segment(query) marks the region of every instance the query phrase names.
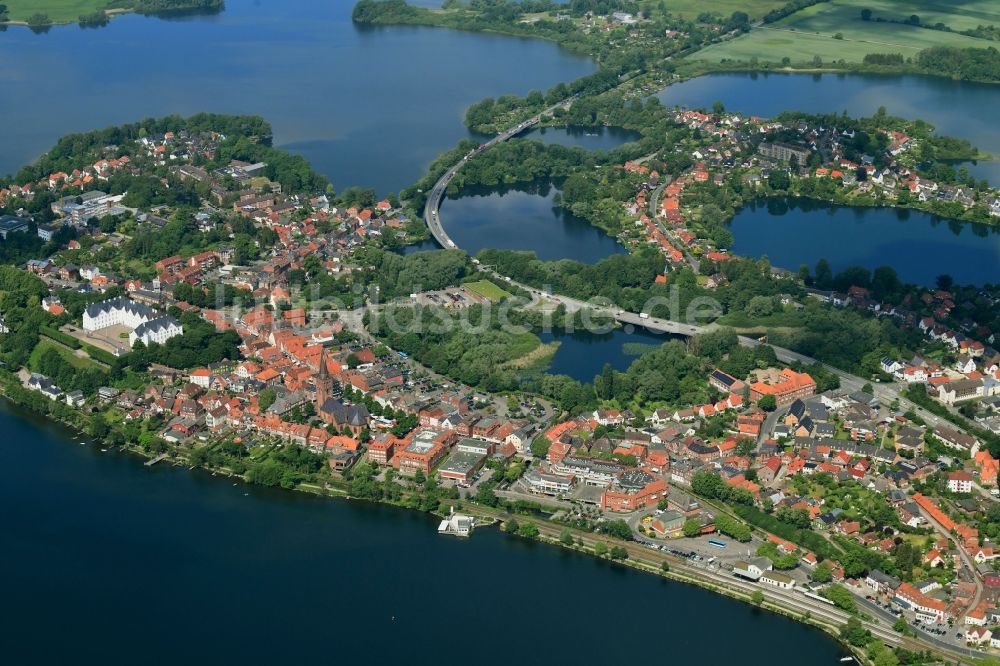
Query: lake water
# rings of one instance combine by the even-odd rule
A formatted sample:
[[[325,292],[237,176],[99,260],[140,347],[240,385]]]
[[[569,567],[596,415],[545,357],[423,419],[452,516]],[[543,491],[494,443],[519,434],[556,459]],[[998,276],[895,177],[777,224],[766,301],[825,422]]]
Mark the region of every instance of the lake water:
[[[182,17],[170,20],[134,15],[121,16],[100,30],[61,25],[40,36],[23,27],[10,27],[0,38],[0,119],[0,174],[11,173],[39,156],[64,134],[173,113],[190,114],[201,111],[260,114],[274,124],[275,144],[305,156],[340,189],[352,184],[375,188],[381,193],[399,190],[421,178],[431,160],[469,134],[462,121],[466,107],[485,97],[541,89],[588,74],[596,68],[590,59],[561,50],[551,42],[419,27],[360,28],[350,21],[353,0],[226,0],[226,10],[219,15]]]
[[[542,260],[573,259],[587,263],[594,263],[611,255],[624,253],[625,249],[616,239],[553,203],[557,189],[546,180],[512,187],[482,188],[470,188],[459,196],[446,198],[442,204],[440,216],[446,230],[459,247],[474,255],[481,249],[490,248],[534,251]]]
[[[606,362],[617,370],[624,371],[638,358],[635,346],[631,349],[625,345],[642,345],[639,351],[643,353],[670,340],[671,336],[654,333],[643,328],[635,328],[629,325],[628,329],[619,328],[607,333],[600,334],[583,331],[568,333],[560,331],[550,331],[542,332],[539,337],[546,343],[556,341],[560,342],[560,346],[546,372],[553,374],[564,374],[582,382],[592,383],[595,376],[602,372]]]
[[[544,143],[583,148],[589,150],[600,150],[609,151],[626,143],[637,140],[642,137],[639,133],[618,127],[607,127],[587,128],[570,126],[565,128],[542,128],[530,130],[522,135],[524,138],[542,141]]]
[[[0,488],[4,536],[0,559],[4,574],[4,661],[11,664],[76,663],[347,663],[467,664],[508,665],[511,652],[489,646],[500,635],[525,663],[619,663],[630,645],[668,645],[672,664],[702,664],[713,651],[719,627],[724,625],[729,645],[753,645],[762,636],[778,636],[799,664],[831,665],[845,653],[833,640],[814,629],[697,588],[664,581],[605,562],[483,529],[466,541],[436,535],[436,519],[418,512],[253,487],[163,464],[146,469],[137,458],[74,443],[66,430],[1,404],[0,463],[7,472]],[[747,650],[739,656],[743,666],[768,666],[775,660],[767,650]],[[628,605],[628,622],[608,618],[608,603]],[[550,639],[537,641],[523,632],[542,627]],[[603,634],[597,640],[581,638],[584,625]]]
[[[749,205],[737,214],[730,224],[735,241],[733,249],[738,254],[755,257],[767,256],[774,265],[795,271],[803,262],[813,268],[820,258],[828,259],[834,271],[851,266],[864,266],[871,269],[884,265],[893,266],[903,281],[928,286],[934,285],[937,275],[948,273],[960,284],[997,283],[1000,264],[1000,228],[944,220],[923,212],[880,208],[855,208],[795,199],[776,199]]]
[[[997,121],[996,109],[1000,107],[1000,86],[956,81],[944,78],[858,74],[723,73],[704,76],[668,87],[657,96],[665,104],[709,108],[716,101],[722,101],[728,110],[769,117],[784,111],[794,110],[818,113],[839,113],[844,111],[853,116],[871,116],[883,105],[890,114],[912,119],[923,119],[935,125],[937,133],[967,139],[984,151],[1000,159],[1000,125]],[[988,179],[994,186],[1000,186],[1000,161],[990,161],[968,166],[977,177]]]

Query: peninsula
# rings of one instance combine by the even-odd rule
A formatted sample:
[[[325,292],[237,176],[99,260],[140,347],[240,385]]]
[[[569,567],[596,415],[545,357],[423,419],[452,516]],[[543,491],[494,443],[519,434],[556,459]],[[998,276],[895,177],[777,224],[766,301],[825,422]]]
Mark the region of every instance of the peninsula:
[[[25,25],[33,29],[41,30],[57,24],[76,23],[86,27],[94,27],[106,24],[114,15],[124,13],[137,13],[153,15],[162,15],[197,12],[202,13],[223,11],[225,0],[82,0],[6,0],[0,7],[0,25]]]
[[[525,3],[509,0],[490,3],[447,1],[440,10],[411,6],[403,0],[362,0],[355,6],[354,19],[358,23],[427,25],[528,36],[552,40],[569,49],[591,54],[608,69],[627,62],[651,75],[691,77],[713,71],[841,71],[919,74],[993,83],[1000,82],[999,10],[988,0],[929,10],[920,2],[869,2],[865,0],[792,0],[786,3],[760,0],[725,5],[722,10],[687,1],[667,5],[621,2],[610,13],[597,12],[596,3],[560,4],[546,0]]]

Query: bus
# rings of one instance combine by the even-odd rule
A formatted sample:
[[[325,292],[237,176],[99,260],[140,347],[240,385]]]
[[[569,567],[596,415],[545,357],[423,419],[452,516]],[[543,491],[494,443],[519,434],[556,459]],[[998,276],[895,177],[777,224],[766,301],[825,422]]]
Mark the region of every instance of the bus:
[[[708,544],[717,548],[722,549],[726,548],[726,543],[722,541],[711,539],[713,540],[708,540]]]

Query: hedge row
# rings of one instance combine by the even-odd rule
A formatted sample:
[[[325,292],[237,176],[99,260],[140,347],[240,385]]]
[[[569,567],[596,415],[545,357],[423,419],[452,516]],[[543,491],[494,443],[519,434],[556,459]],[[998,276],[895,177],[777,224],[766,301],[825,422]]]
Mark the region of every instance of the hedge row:
[[[113,354],[94,346],[83,342],[82,346],[91,358],[99,362],[110,366],[115,364],[117,359]]]
[[[75,350],[82,347],[81,343],[75,338],[63,332],[46,325],[40,326],[40,333],[45,336],[65,346]]]

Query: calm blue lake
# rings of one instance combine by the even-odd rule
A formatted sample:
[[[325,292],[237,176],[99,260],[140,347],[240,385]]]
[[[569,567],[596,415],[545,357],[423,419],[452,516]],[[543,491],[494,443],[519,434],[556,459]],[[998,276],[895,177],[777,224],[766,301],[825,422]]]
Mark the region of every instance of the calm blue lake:
[[[539,336],[544,343],[558,341],[560,346],[546,372],[553,374],[564,374],[582,382],[593,382],[595,376],[600,374],[607,362],[616,370],[624,371],[639,357],[638,352],[643,353],[670,340],[671,336],[654,333],[645,329],[629,326],[601,334],[584,331],[576,331],[569,333],[562,331],[543,331]],[[627,347],[630,343],[641,347]]]
[[[605,127],[587,128],[571,126],[564,128],[545,128],[533,129],[523,134],[524,138],[542,141],[544,143],[583,148],[587,150],[600,150],[609,151],[626,143],[637,140],[642,137],[639,133],[618,127]]]
[[[219,15],[180,17],[170,20],[134,15],[121,16],[100,30],[59,25],[43,35],[15,26],[0,35],[0,110],[0,174],[13,172],[51,147],[62,134],[174,113],[191,114],[200,111],[261,114],[274,124],[276,144],[305,156],[340,189],[352,184],[373,187],[381,193],[397,191],[417,180],[437,155],[470,134],[462,124],[465,108],[484,97],[541,89],[588,74],[596,69],[592,61],[544,41],[417,27],[358,28],[349,20],[354,0],[226,0],[226,10]]]
[[[735,241],[733,249],[738,254],[756,257],[767,256],[773,265],[795,271],[802,263],[814,267],[819,259],[826,258],[835,271],[852,266],[864,266],[871,269],[884,265],[893,266],[903,281],[932,287],[938,275],[948,273],[960,284],[996,283],[1000,264],[1000,228],[945,220],[923,212],[880,208],[855,208],[797,199],[775,199],[749,205],[737,214],[730,224]]]
[[[492,248],[533,251],[543,260],[572,259],[592,264],[611,255],[626,252],[615,238],[553,203],[557,188],[545,180],[511,187],[471,188],[457,197],[446,197],[441,208],[441,219],[450,237],[463,249],[473,255],[483,248]]]
[[[504,640],[530,663],[618,663],[624,645],[642,644],[652,636],[670,645],[671,664],[701,664],[721,622],[731,640],[748,646],[762,635],[781,636],[783,645],[799,654],[797,664],[828,666],[845,654],[833,640],[817,630],[698,588],[672,583],[585,556],[507,536],[494,529],[480,529],[468,540],[439,537],[433,516],[394,508],[253,487],[163,464],[147,469],[137,458],[77,444],[66,430],[0,404],[0,463],[8,472],[0,489],[4,535],[0,564],[5,573],[5,664],[134,663],[138,654],[146,664],[347,663],[467,664],[472,654],[479,665],[509,665],[510,651],[487,649],[488,636],[517,626],[544,627],[568,639],[539,641],[517,632]],[[597,609],[602,600],[623,598],[634,612],[627,623],[614,623],[614,640],[579,641],[580,615],[570,609]],[[749,650],[739,660],[745,666],[769,666],[774,660],[767,651]],[[541,592],[545,600],[527,601]]]

